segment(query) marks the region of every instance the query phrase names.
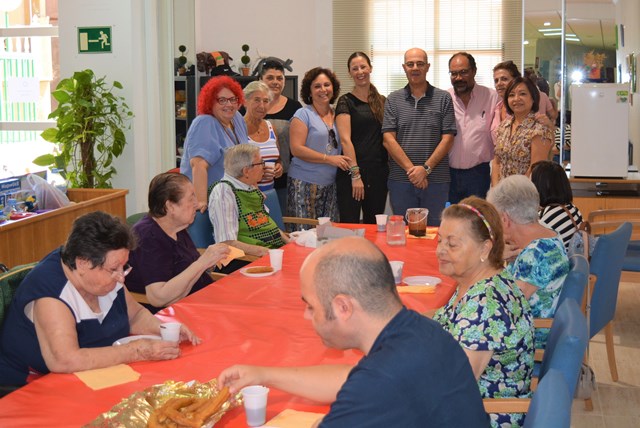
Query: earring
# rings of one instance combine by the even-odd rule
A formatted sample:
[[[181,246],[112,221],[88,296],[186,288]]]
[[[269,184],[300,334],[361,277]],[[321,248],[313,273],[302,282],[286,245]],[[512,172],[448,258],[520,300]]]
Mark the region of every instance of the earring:
[[[480,259],[481,263],[484,263],[485,261],[485,260],[482,256]]]

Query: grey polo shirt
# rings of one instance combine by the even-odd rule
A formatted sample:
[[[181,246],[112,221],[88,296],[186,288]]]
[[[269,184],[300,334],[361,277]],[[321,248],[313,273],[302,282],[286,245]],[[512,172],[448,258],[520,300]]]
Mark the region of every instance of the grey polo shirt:
[[[395,132],[399,144],[414,165],[423,165],[435,150],[444,134],[451,134],[455,136],[457,132],[453,104],[450,94],[446,91],[436,88],[429,84],[425,95],[417,100],[412,96],[409,85],[388,95],[385,105],[382,132]],[[448,155],[445,155],[429,176],[429,181],[435,183],[443,183],[450,182]],[[390,157],[390,170],[389,179],[396,181],[409,182],[405,171]]]

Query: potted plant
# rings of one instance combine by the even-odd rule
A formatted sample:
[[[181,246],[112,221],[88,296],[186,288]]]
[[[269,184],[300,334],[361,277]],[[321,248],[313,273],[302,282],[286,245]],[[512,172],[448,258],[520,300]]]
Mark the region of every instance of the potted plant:
[[[181,54],[178,58],[179,68],[178,72],[181,76],[185,74],[187,70],[186,68],[187,58],[185,55],[186,50],[187,50],[186,46],[180,44],[179,48],[178,48]]]
[[[113,159],[121,155],[126,144],[124,129],[130,128],[128,122],[133,116],[123,97],[114,94],[114,89],[122,89],[122,85],[117,80],[109,84],[104,77],[98,79],[91,69],[75,72],[72,77],[61,80],[52,95],[60,104],[48,117],[56,119],[56,127],[46,129],[41,135],[43,139],[58,145],[59,153],[42,155],[33,161],[37,165],[58,168],[71,187],[104,188],[112,188],[111,180],[116,171],[113,165]]]
[[[249,56],[248,57],[248,52],[250,48],[248,44],[243,44],[241,48],[244,52],[243,56],[241,57],[241,61],[243,65],[241,69],[243,77],[244,76],[248,76],[250,71],[249,64],[251,60]]]

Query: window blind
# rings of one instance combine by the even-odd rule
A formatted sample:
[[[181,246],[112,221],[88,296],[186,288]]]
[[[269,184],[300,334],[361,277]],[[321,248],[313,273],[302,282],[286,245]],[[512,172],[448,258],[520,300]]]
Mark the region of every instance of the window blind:
[[[520,65],[522,44],[522,0],[333,0],[334,70],[343,84],[344,92],[351,88],[351,82],[346,63],[349,55],[356,50],[364,51],[369,55],[373,63],[372,81],[382,94],[387,94],[406,85],[406,78],[402,66],[404,53],[408,48],[417,47],[427,50],[431,66],[427,78],[432,85],[444,89],[451,87],[448,72],[448,63],[450,56],[459,51],[466,51],[472,54],[476,60],[478,70],[476,82],[493,88],[492,67],[505,59],[511,59]]]

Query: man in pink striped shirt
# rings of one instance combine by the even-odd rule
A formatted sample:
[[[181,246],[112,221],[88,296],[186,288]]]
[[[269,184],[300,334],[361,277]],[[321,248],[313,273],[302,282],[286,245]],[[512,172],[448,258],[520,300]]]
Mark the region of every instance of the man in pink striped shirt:
[[[458,133],[455,137],[453,146],[449,154],[449,162],[451,174],[451,183],[449,193],[449,202],[456,203],[465,198],[472,195],[484,198],[490,186],[490,162],[493,157],[493,144],[491,136],[491,127],[498,98],[497,93],[492,89],[476,84],[475,79],[477,69],[474,57],[467,52],[458,52],[449,59],[449,71],[452,87],[448,91],[452,96]]]

